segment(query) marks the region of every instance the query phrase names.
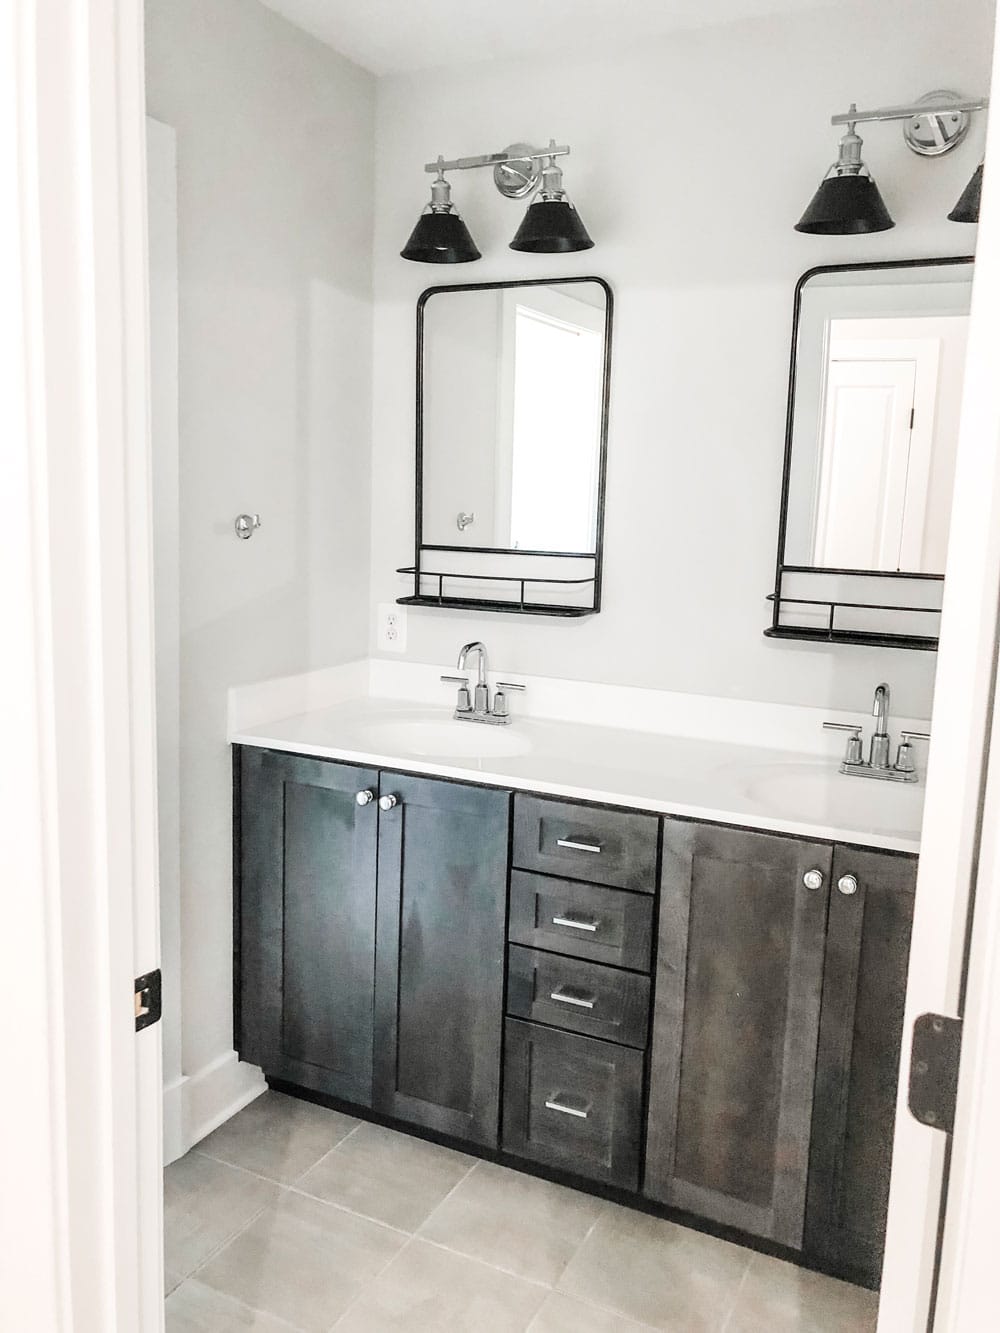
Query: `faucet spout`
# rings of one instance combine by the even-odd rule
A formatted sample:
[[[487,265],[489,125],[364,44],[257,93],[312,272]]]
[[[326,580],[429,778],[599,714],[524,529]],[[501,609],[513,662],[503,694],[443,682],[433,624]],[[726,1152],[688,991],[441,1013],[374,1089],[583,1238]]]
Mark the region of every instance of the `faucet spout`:
[[[488,679],[488,663],[486,645],[480,641],[474,641],[463,646],[458,657],[458,668],[464,671],[469,656],[475,653],[478,657],[478,675],[474,695],[474,713],[480,718],[490,712],[490,703]]]
[[[484,643],[480,641],[474,641],[463,646],[460,651],[457,664],[458,669],[462,670],[466,668],[467,660],[470,654],[475,653],[478,657],[478,685],[485,685],[487,681],[487,651]]]
[[[889,752],[888,719],[890,692],[888,684],[884,682],[878,685],[875,691],[872,712],[876,720],[871,740],[869,761],[872,768],[878,770],[888,770],[890,759]]]

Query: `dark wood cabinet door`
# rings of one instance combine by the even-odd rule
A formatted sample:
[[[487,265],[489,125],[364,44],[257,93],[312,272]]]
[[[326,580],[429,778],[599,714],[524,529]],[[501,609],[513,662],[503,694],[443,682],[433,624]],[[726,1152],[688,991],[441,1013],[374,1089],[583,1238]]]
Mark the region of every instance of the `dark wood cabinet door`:
[[[802,1243],[832,848],[824,844],[665,819],[646,1165],[644,1192],[651,1198],[795,1248]],[[823,883],[809,889],[803,877],[818,870]]]
[[[382,773],[381,794],[396,796],[397,805],[380,813],[378,885],[375,1105],[383,1113],[481,1144],[495,1146],[498,1138],[499,1086],[503,1014],[504,935],[511,793],[449,782]]]
[[[915,857],[838,846],[834,857],[815,1096],[805,1244],[806,1253],[844,1276],[876,1287],[882,1266],[897,1087],[917,865]]]
[[[238,1048],[242,1058],[261,1065],[266,1074],[364,1105],[371,1105],[375,931],[375,883],[378,809],[374,800],[362,808],[355,799],[359,790],[377,791],[378,772],[322,760],[246,747],[241,752]]]

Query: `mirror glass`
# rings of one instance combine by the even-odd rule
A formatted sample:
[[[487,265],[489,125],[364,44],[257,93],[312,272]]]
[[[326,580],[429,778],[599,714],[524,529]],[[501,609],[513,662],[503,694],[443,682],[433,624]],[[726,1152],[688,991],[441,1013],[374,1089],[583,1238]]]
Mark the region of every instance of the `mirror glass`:
[[[421,454],[421,528],[423,545],[524,552],[595,553],[604,441],[607,351],[607,289],[600,280],[585,280],[432,290],[423,307]]]
[[[785,566],[941,575],[945,564],[973,272],[970,261],[820,271],[807,277],[800,289],[790,423],[790,463],[783,561]]]

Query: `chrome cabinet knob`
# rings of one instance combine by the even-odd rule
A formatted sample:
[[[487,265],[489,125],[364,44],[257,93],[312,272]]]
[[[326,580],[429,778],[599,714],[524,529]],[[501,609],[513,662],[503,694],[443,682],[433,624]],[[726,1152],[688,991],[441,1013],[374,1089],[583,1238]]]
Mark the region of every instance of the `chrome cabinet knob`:
[[[398,803],[398,799],[396,795],[392,794],[387,794],[379,798],[378,803],[380,810],[384,811],[388,811],[394,808]]]
[[[804,873],[802,881],[804,886],[808,889],[814,891],[822,888],[824,881],[824,877],[821,870],[814,868]]]
[[[357,792],[356,797],[356,803],[360,806],[364,807],[371,803],[375,798],[375,794],[370,788]]]
[[[853,895],[858,892],[859,884],[857,878],[852,874],[845,874],[839,878],[837,885],[839,892],[847,896]]]

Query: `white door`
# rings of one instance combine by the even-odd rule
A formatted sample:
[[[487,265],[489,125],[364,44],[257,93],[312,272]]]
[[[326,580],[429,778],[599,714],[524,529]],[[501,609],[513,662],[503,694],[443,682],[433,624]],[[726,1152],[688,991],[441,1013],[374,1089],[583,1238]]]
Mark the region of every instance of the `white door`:
[[[996,1125],[1000,1118],[1000,1084],[996,1042],[997,988],[989,985],[1000,963],[996,905],[1000,884],[991,824],[984,817],[984,773],[1000,757],[987,750],[994,704],[1000,569],[1000,380],[996,373],[996,350],[1000,343],[1000,128],[989,126],[949,546],[906,1009],[878,1333],[925,1333],[930,1315],[937,1333],[971,1333],[996,1327],[995,1197],[998,1171]],[[947,1211],[941,1205],[948,1144],[944,1133],[919,1125],[907,1109],[912,1024],[922,1012],[959,1015],[964,1007],[966,1024]],[[974,963],[967,990],[962,979],[969,952]],[[968,930],[971,891],[977,880],[976,908]],[[994,79],[1000,79],[1000,47],[994,46]]]
[[[828,366],[816,528],[814,563],[826,568],[899,569],[917,367],[914,360],[835,360]]]

